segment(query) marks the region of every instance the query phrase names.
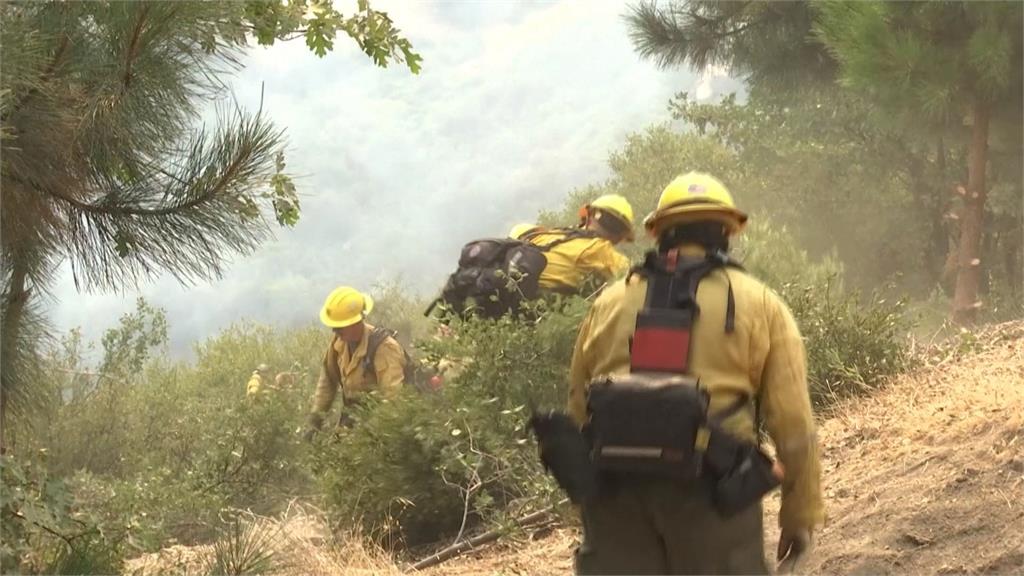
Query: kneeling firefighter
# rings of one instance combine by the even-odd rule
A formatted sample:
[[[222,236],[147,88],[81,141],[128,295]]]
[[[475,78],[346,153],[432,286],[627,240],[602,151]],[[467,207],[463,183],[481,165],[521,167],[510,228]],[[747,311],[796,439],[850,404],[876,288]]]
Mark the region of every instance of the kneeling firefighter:
[[[331,292],[320,311],[320,320],[333,331],[324,358],[315,394],[313,407],[305,435],[308,440],[322,427],[324,417],[331,407],[340,387],[343,403],[339,425],[351,426],[352,421],[347,409],[359,403],[364,394],[376,392],[388,396],[394,396],[406,382],[413,362],[391,331],[372,326],[364,320],[373,308],[373,298],[347,286],[342,286]]]
[[[671,182],[644,223],[659,245],[627,278],[609,287],[598,298],[580,328],[570,371],[569,415],[535,415],[532,424],[540,442],[542,459],[581,509],[585,537],[575,556],[578,574],[765,574],[761,497],[782,482],[780,570],[794,570],[812,547],[812,530],[824,520],[817,443],[806,380],[805,351],[791,312],[775,293],[747,274],[726,255],[730,238],[744,227],[746,219],[723,184],[707,174],[687,173]],[[772,462],[759,448],[757,426],[760,416],[776,446],[779,463]]]

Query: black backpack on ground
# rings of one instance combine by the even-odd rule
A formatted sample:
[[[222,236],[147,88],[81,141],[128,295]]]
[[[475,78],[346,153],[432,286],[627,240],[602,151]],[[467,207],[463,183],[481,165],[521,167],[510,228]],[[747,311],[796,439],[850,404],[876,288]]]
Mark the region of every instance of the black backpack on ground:
[[[578,238],[594,238],[598,235],[590,230],[560,228],[556,229],[538,229],[519,239],[504,238],[475,240],[465,245],[461,252],[457,270],[449,276],[440,296],[425,310],[428,317],[438,304],[444,304],[450,311],[463,317],[474,314],[486,318],[497,318],[508,313],[517,314],[523,302],[536,299],[539,295],[539,277],[548,263],[544,253],[559,245]],[[562,234],[561,238],[540,246],[530,243],[530,239],[545,234]]]

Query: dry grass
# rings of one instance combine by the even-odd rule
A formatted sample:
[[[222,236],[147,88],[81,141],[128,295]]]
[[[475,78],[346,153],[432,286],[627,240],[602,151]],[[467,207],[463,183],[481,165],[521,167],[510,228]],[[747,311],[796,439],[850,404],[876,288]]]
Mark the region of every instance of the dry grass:
[[[844,403],[819,430],[824,453],[824,476],[830,521],[823,530],[812,570],[830,572],[1000,572],[1024,569],[1024,510],[1021,497],[1024,481],[1024,322],[1012,322],[988,328],[970,339],[969,353],[961,346],[945,346],[926,352],[931,362],[916,372],[896,378],[885,390]]]
[[[382,576],[403,574],[385,551],[371,545],[356,532],[332,537],[327,529],[322,512],[309,505],[293,504],[279,519],[271,519],[248,514],[247,522],[252,524],[262,533],[272,535],[274,542],[272,546],[274,570],[267,573],[277,576],[324,575]],[[155,576],[159,574],[200,575],[208,574],[214,545],[192,547],[174,546],[126,562],[126,572],[135,576]]]

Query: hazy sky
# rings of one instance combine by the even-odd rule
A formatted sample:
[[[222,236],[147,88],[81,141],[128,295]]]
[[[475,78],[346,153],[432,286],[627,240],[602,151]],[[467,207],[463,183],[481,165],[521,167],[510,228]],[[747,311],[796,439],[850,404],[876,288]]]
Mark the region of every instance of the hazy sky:
[[[133,307],[139,293],[169,313],[172,352],[188,351],[191,343],[241,319],[292,326],[314,321],[325,294],[341,283],[368,289],[375,281],[401,277],[410,288],[424,293],[437,290],[455,263],[460,246],[471,238],[504,233],[513,223],[534,218],[540,209],[560,206],[569,190],[608,178],[606,158],[630,133],[666,119],[669,96],[683,89],[702,98],[736,84],[724,79],[702,79],[685,71],[660,71],[634,54],[622,19],[625,3],[570,0],[549,3],[475,2],[418,3],[376,0],[374,6],[386,10],[424,59],[419,76],[401,67],[378,69],[346,38],[338,38],[334,52],[319,60],[301,41],[254,49],[231,84],[236,98],[252,109],[258,102],[261,82],[265,83],[264,110],[289,133],[288,169],[298,176],[303,218],[294,229],[278,229],[276,238],[252,256],[235,258],[223,279],[186,288],[167,277],[124,294],[77,294],[68,271],[54,289],[53,323],[60,332],[81,325],[88,336],[97,336]]]

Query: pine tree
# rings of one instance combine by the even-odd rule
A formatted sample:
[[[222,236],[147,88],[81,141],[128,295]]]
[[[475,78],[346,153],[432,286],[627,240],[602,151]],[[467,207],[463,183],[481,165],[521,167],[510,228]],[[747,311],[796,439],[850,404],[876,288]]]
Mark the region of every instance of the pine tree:
[[[833,90],[823,105],[844,107],[846,102],[867,111],[856,133],[863,133],[866,146],[882,137],[907,142],[893,159],[892,172],[905,174],[925,222],[930,247],[924,255],[932,279],[946,287],[941,263],[946,255],[958,258],[954,296],[954,319],[971,322],[978,310],[981,269],[1002,269],[1013,294],[1018,293],[1020,238],[1006,231],[1020,226],[1021,168],[1021,4],[1008,2],[789,2],[689,0],[642,0],[628,17],[636,51],[666,68],[686,64],[701,72],[720,65],[747,80],[750,100],[761,106],[780,101],[786,110],[799,106],[807,92],[826,91],[839,79],[847,89]],[[961,158],[971,158],[974,168],[962,193],[963,209],[947,214],[950,182],[968,163]],[[979,254],[983,236],[989,244],[998,235],[1006,263],[988,267]],[[986,166],[991,180],[1000,185],[1003,201],[986,216]],[[951,246],[947,238],[948,219],[959,216],[959,241]],[[986,218],[999,226],[986,225]]]
[[[222,106],[213,130],[194,127],[201,108],[224,91],[223,75],[237,69],[251,37],[263,45],[300,36],[319,57],[331,50],[338,31],[347,34],[380,67],[397,60],[418,73],[420,58],[387,17],[361,0],[356,13],[346,17],[337,12],[329,0],[258,1],[240,2],[0,2],[2,69],[0,73],[0,142],[2,146],[2,301],[2,378],[0,382],[0,450],[6,412],[31,409],[41,376],[32,372],[47,328],[36,303],[62,261],[70,262],[76,285],[83,289],[111,289],[131,286],[165,272],[186,283],[220,276],[229,255],[250,253],[271,234],[267,212],[283,227],[295,224],[300,213],[295,187],[284,171],[283,134],[262,112]]]
[[[834,80],[838,65],[825,48],[811,37],[813,23],[810,3],[805,1],[768,2],[761,0],[673,0],[659,4],[654,0],[643,0],[632,7],[627,19],[634,46],[642,57],[651,59],[664,68],[688,65],[701,72],[713,67],[723,67],[744,78],[751,87],[782,89],[804,86],[808,83],[829,83]]]
[[[973,323],[981,306],[979,295],[981,246],[992,118],[1022,108],[1022,4],[1017,2],[955,2],[901,3],[876,1],[872,2],[825,2],[817,4],[816,37],[826,45],[839,63],[842,83],[869,96],[892,114],[923,118],[943,127],[962,117],[969,124],[967,186],[960,189],[963,201],[958,248],[958,266],[952,316],[959,323]]]

